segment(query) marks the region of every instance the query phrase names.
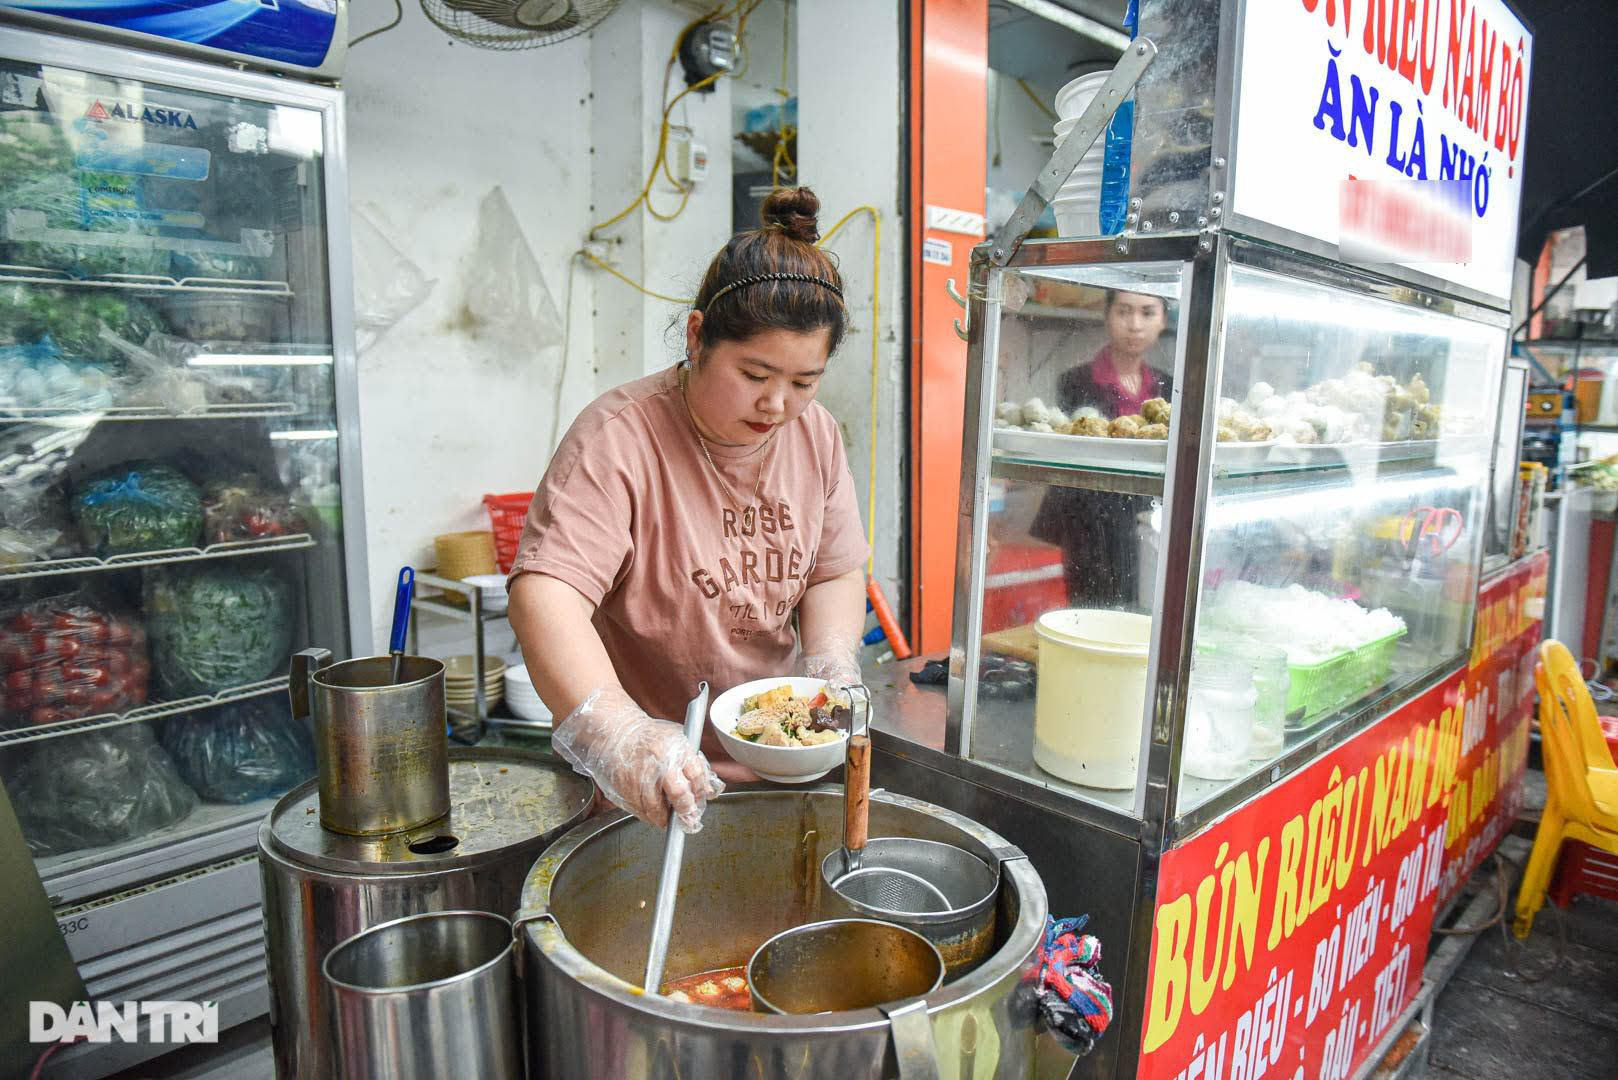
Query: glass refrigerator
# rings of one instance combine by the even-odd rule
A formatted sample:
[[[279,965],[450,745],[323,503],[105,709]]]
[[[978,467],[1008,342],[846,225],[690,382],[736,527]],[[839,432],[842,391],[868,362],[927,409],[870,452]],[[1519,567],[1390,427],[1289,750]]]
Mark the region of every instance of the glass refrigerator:
[[[314,774],[311,734],[290,717],[285,690],[289,654],[316,643],[344,656],[371,651],[363,540],[341,91],[152,49],[99,42],[85,33],[0,26],[0,778],[91,999],[217,1001],[222,1030],[267,1009],[255,835],[277,795]],[[65,1047],[51,1060],[79,1075],[104,1075],[166,1048],[116,1043]]]

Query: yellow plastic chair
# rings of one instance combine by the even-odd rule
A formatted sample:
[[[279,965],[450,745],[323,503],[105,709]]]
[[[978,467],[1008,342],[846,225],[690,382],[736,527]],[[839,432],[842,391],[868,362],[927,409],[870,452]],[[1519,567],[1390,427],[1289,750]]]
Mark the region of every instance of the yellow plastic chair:
[[[1552,640],[1542,643],[1534,674],[1539,695],[1539,718],[1547,783],[1547,800],[1517,899],[1514,932],[1519,939],[1526,938],[1544,899],[1563,841],[1576,839],[1618,857],[1618,773],[1600,727],[1593,702],[1576,661],[1562,643]]]

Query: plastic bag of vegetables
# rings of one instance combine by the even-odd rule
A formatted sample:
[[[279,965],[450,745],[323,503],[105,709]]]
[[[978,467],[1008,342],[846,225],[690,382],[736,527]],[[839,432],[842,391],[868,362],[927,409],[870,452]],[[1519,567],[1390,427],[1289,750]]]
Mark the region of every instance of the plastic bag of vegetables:
[[[293,719],[283,695],[225,705],[210,711],[170,718],[163,725],[161,740],[185,780],[206,800],[230,803],[241,803],[280,794],[315,774],[313,740],[303,724]]]
[[[4,689],[3,705],[6,722],[13,726],[53,723],[82,717],[122,712],[147,702],[149,669],[145,632],[133,619],[110,612],[76,594],[39,600],[8,612],[0,621],[0,676]]]
[[[43,173],[10,188],[7,194],[14,238],[21,227],[23,239],[13,239],[9,247],[12,261],[29,266],[62,270],[79,277],[112,274],[168,275],[171,252],[150,242],[153,231],[146,225],[143,177],[126,174],[79,170]],[[83,241],[28,239],[29,225],[42,230],[68,230],[83,235]]]
[[[203,492],[206,543],[267,539],[306,531],[307,526],[286,492],[272,491],[251,474],[244,474],[233,478],[211,482]]]
[[[197,545],[202,531],[203,513],[199,490],[183,474],[164,464],[138,463],[90,481],[80,489],[73,502],[73,511],[87,545],[101,555],[183,548]]]
[[[14,765],[7,785],[26,841],[35,855],[57,854],[146,837],[187,817],[197,804],[196,794],[183,779],[147,724],[135,723],[49,740]]]
[[[234,563],[227,566],[179,566],[147,570],[145,581],[145,611],[151,642],[153,666],[163,687],[172,696],[213,693],[270,678],[285,663],[291,648],[293,611],[289,584],[272,566]]]
[[[0,288],[0,335],[14,343],[31,344],[48,336],[67,357],[107,364],[113,374],[120,369],[125,357],[114,338],[140,345],[165,326],[155,311],[138,298],[116,295],[108,290],[86,289],[71,290],[19,284]]]

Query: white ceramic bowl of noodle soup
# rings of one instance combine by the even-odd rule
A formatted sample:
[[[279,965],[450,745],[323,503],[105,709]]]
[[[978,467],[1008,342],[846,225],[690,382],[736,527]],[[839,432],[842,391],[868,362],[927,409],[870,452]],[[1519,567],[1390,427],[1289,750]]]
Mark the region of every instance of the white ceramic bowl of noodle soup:
[[[843,762],[848,731],[841,731],[842,738],[835,741],[807,747],[761,745],[734,735],[743,703],[747,698],[784,685],[790,686],[795,696],[814,697],[824,686],[827,680],[807,677],[774,677],[750,681],[731,688],[720,695],[710,705],[710,721],[727,753],[736,761],[757,773],[764,779],[779,783],[800,784],[818,780]]]

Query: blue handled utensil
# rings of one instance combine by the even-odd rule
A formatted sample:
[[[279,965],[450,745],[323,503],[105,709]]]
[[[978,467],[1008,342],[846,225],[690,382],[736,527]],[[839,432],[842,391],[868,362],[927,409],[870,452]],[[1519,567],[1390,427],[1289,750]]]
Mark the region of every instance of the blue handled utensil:
[[[399,683],[407,631],[411,615],[415,578],[413,567],[406,566],[401,569],[398,580],[389,651],[392,660],[390,683]]]

